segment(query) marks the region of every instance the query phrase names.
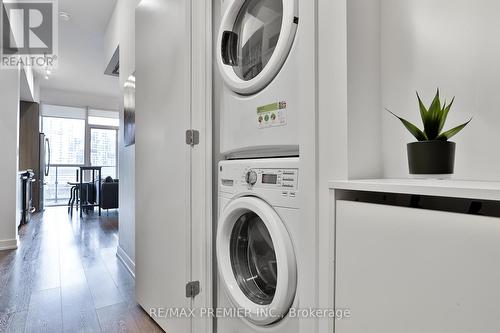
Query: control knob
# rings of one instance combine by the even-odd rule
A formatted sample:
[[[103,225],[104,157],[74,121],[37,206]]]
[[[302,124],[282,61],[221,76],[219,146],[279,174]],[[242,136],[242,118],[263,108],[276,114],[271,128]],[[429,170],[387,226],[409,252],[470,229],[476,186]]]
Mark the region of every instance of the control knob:
[[[246,181],[248,185],[252,186],[256,184],[257,182],[258,176],[256,172],[252,170],[251,170],[247,172],[246,177]]]

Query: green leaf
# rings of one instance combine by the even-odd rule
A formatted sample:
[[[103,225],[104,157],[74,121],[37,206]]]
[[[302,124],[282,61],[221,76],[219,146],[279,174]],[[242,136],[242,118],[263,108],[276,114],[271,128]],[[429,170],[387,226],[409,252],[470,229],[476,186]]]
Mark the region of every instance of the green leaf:
[[[440,119],[439,130],[438,132],[441,133],[441,130],[442,132],[444,126],[447,119],[448,114],[451,109],[452,105],[453,106],[455,99],[455,97],[454,97],[451,102],[448,106],[444,105],[443,108]]]
[[[439,134],[439,129],[441,114],[441,104],[440,99],[439,88],[433,101],[431,105],[428,110],[428,114],[424,126],[425,133],[429,140],[433,140],[437,138]]]
[[[436,120],[437,116],[441,110],[440,93],[438,88],[437,91],[437,92],[430,107],[429,106],[429,111],[433,117],[434,120],[435,118]]]
[[[443,133],[438,136],[437,140],[442,140],[446,141],[458,133],[469,124],[472,120],[472,117],[469,121],[450,130]]]
[[[387,109],[385,110],[387,111],[400,120],[410,133],[419,141],[426,141],[427,137],[424,132],[423,132],[417,127],[410,122],[398,116],[391,111]]]
[[[419,100],[420,113],[423,125],[425,126],[425,125],[427,121],[428,111],[424,104],[423,103],[417,91],[416,95],[417,93],[418,102]]]

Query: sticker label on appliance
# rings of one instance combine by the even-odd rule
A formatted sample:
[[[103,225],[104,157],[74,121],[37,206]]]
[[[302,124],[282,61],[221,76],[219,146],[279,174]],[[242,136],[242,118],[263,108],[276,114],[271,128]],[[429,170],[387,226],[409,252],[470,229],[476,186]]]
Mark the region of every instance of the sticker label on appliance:
[[[285,100],[280,102],[274,103],[262,106],[257,108],[257,124],[260,129],[281,126],[285,126],[287,123],[286,115],[287,111],[287,104]]]

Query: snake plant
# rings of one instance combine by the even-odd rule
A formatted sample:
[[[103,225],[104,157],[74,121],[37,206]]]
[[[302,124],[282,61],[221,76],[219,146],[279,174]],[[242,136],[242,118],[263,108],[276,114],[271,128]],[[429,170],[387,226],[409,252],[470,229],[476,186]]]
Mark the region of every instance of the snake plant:
[[[407,120],[398,116],[391,111],[387,109],[386,110],[399,119],[411,134],[419,141],[426,141],[437,140],[446,141],[458,133],[470,123],[472,119],[463,124],[453,128],[447,131],[443,132],[443,128],[447,119],[447,117],[453,105],[455,98],[448,104],[445,102],[442,106],[440,99],[439,88],[430,106],[426,108],[417,91],[417,96],[419,104],[421,118],[424,126],[424,130],[422,130]]]

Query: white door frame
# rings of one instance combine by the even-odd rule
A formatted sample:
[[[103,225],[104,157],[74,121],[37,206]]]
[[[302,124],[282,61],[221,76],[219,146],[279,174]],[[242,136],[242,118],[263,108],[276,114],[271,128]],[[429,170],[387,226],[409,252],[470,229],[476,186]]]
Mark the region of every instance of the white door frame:
[[[192,281],[200,281],[201,293],[193,299],[192,307],[198,309],[211,307],[213,303],[212,267],[213,263],[212,241],[212,129],[212,1],[198,0],[191,0],[191,58],[192,68],[191,73],[192,91],[191,95],[192,111],[192,128],[200,132],[200,143],[192,148],[191,180],[192,220],[191,250],[192,264]],[[213,318],[202,318],[198,316],[192,320],[192,332],[202,332],[211,333],[213,329]]]

